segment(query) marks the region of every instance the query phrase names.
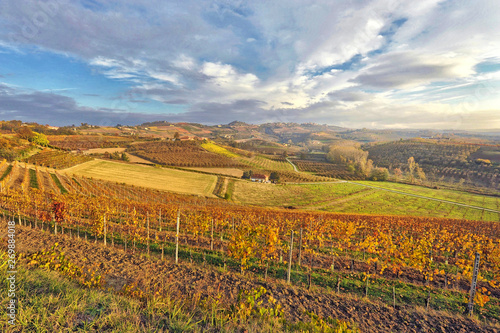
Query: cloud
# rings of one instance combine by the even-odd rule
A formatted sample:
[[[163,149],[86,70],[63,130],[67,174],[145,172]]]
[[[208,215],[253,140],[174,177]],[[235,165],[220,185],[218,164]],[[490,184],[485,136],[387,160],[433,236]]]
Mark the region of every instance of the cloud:
[[[352,81],[360,84],[364,86],[380,89],[395,89],[410,88],[418,86],[426,85],[432,82],[439,81],[453,80],[460,78],[467,77],[475,73],[474,69],[475,63],[472,59],[458,57],[428,56],[409,51],[388,54],[377,58],[371,66],[361,72],[362,74],[357,77]]]
[[[140,106],[144,113],[126,114],[128,120],[154,117],[153,106],[165,106],[163,118],[226,123],[235,119],[253,122],[276,119],[342,123],[353,127],[368,126],[424,126],[420,119],[425,115],[429,126],[446,126],[450,106],[475,95],[475,87],[485,82],[495,85],[500,82],[500,76],[477,64],[499,63],[500,41],[498,22],[500,3],[486,0],[470,1],[423,0],[416,2],[389,0],[334,1],[320,0],[312,2],[299,0],[264,2],[177,0],[166,2],[159,0],[125,0],[118,2],[81,2],[66,0],[4,0],[0,5],[0,48],[34,55],[39,51],[68,55],[68,61],[83,62],[93,75],[106,78],[112,92],[97,91],[72,92],[70,97],[26,89],[0,88],[2,100],[11,104],[0,105],[2,112],[18,112],[18,116],[37,116],[31,109],[45,110],[47,115],[37,114],[40,119],[74,122],[70,119],[116,119],[122,108],[109,108],[109,100],[120,100]],[[492,93],[480,100],[470,114],[489,115],[495,120],[499,117],[487,110],[494,110],[499,95]],[[74,77],[62,67],[54,76],[68,78],[65,87],[86,79]],[[85,107],[86,97],[92,97],[93,106],[100,101],[104,107]],[[33,75],[34,86],[42,87],[45,83]],[[458,124],[450,120],[449,126]]]
[[[0,114],[5,120],[14,119],[29,122],[35,121],[39,123],[62,126],[84,122],[104,126],[113,126],[118,123],[132,125],[139,124],[145,121],[151,121],[159,119],[165,115],[131,112],[127,112],[128,110],[119,108],[121,104],[117,104],[118,108],[113,109],[107,108],[96,109],[78,105],[72,98],[52,93],[47,93],[35,91],[25,91],[9,87],[0,83]]]

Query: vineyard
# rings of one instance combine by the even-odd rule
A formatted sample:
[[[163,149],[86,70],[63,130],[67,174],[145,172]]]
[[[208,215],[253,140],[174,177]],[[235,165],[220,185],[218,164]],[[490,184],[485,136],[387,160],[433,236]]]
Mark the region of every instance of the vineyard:
[[[128,138],[120,136],[112,136],[90,135],[52,135],[47,137],[52,146],[62,149],[71,150],[83,150],[97,148],[104,148],[123,147],[128,145],[133,142],[133,138]]]
[[[261,155],[257,155],[250,158],[240,160],[241,162],[246,164],[250,167],[258,169],[261,169],[277,171],[294,171],[292,165],[286,161],[283,157],[278,158],[266,157]]]
[[[312,174],[296,172],[291,164],[282,156],[271,156],[257,155],[250,158],[241,158],[237,160],[247,165],[247,168],[251,168],[253,170],[258,170],[259,173],[265,173],[269,175],[272,172],[276,172],[279,176],[280,182],[291,183],[314,182],[332,181],[332,180],[329,176],[317,175],[312,175]]]
[[[314,173],[315,175],[348,180],[355,180],[360,178],[355,176],[353,173],[348,171],[345,166],[340,166],[335,164],[323,162],[310,161],[306,160],[299,160],[297,159],[292,161],[298,168],[301,171],[305,172]]]
[[[369,158],[373,160],[374,164],[381,167],[388,167],[406,169],[409,157],[414,157],[415,160],[425,172],[428,178],[435,180],[443,179],[450,182],[457,183],[461,181],[470,186],[475,186],[479,185],[496,189],[500,189],[500,177],[499,179],[500,166],[479,164],[470,157],[483,146],[478,145],[468,144],[442,143],[430,142],[423,140],[414,139],[414,140],[401,141],[375,145],[369,148]]]
[[[67,168],[83,163],[93,160],[93,158],[85,155],[72,153],[58,150],[45,149],[40,152],[25,159],[26,162],[37,165],[57,169],[63,169]]]
[[[208,151],[202,147],[202,143],[194,141],[176,141],[172,142],[149,142],[136,144],[130,147],[127,151],[135,155],[155,163],[162,165],[188,167],[238,167],[242,165],[236,161],[229,157],[216,153]]]
[[[181,299],[199,299],[190,306],[202,306],[201,297],[206,301],[219,299],[222,312],[231,318],[242,318],[240,312],[234,312],[234,306],[246,306],[237,295],[245,292],[253,297],[267,299],[255,313],[265,312],[291,326],[332,315],[347,324],[353,318],[363,331],[371,329],[365,311],[395,311],[396,317],[414,313],[420,307],[446,312],[460,317],[466,308],[472,275],[472,259],[477,252],[481,257],[474,314],[483,324],[449,322],[435,319],[434,325],[445,325],[446,331],[455,325],[465,325],[477,332],[500,323],[500,224],[496,222],[405,216],[346,214],[251,207],[232,203],[226,200],[178,194],[79,176],[48,172],[2,161],[0,165],[1,181],[0,206],[6,219],[15,220],[20,226],[26,251],[26,264],[57,268],[53,260],[61,253],[44,247],[57,241],[75,262],[99,262],[101,266],[92,268],[97,279],[79,273],[73,276],[88,286],[111,288],[133,298],[163,297],[174,290]],[[124,271],[109,259],[109,253],[127,262],[123,254],[137,256],[142,253],[155,260],[147,263],[151,270],[145,277],[141,266],[131,266]],[[339,183],[338,198],[376,193],[359,185]],[[266,186],[290,192],[292,197],[304,198],[303,194],[294,193],[292,188],[312,188],[311,194],[325,188],[320,185]],[[337,299],[344,295],[370,300],[360,312],[347,309],[360,301]],[[225,180],[221,176],[212,190],[222,197]],[[179,280],[175,285],[163,279],[179,271]],[[399,331],[409,329],[401,318],[392,328]],[[198,283],[202,281],[203,291],[181,287]],[[207,268],[216,270],[210,278],[202,278]],[[181,268],[177,265],[193,265],[201,268]],[[383,325],[374,331],[383,332],[389,329]]]
[[[245,151],[251,151],[259,154],[276,155],[281,155],[289,149],[279,144],[274,143],[263,140],[254,139],[246,142],[237,143],[237,147]]]
[[[180,255],[209,264],[268,278],[283,279],[288,273],[292,284],[305,287],[312,285],[340,292],[370,296],[375,301],[398,306],[427,306],[456,313],[463,313],[463,304],[467,297],[471,276],[471,260],[477,252],[481,255],[481,261],[476,305],[478,317],[494,321],[500,319],[500,232],[500,223],[432,218],[342,214],[264,209],[235,205],[221,200],[171,194],[164,192],[78,177],[57,176],[69,194],[52,194],[47,187],[36,189],[22,186],[4,187],[0,197],[0,206],[19,222],[60,234],[99,240],[105,244],[152,253],[174,256],[175,246],[182,245]],[[295,236],[292,254],[290,250],[292,231]],[[180,233],[176,234],[177,222],[180,226]],[[277,299],[285,305],[287,300]],[[18,168],[20,175],[24,168]]]

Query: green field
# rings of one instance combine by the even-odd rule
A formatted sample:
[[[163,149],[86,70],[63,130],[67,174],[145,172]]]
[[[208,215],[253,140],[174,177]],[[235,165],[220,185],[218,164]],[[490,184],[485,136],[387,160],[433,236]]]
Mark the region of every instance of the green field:
[[[181,193],[209,196],[213,196],[212,192],[216,186],[217,176],[171,169],[157,168],[149,166],[122,163],[100,160],[94,160],[63,170],[69,174],[75,174],[81,176],[89,177],[144,187]]]
[[[345,183],[308,184],[298,185],[278,185],[253,183],[245,181],[236,181],[233,199],[239,203],[264,206],[293,206],[297,208],[319,210],[334,212],[423,216],[454,218],[460,218],[475,220],[500,221],[500,217],[498,213],[460,206],[448,203],[391,192],[380,189],[371,188],[357,184]],[[465,204],[498,210],[497,206],[500,202],[500,198],[477,195],[455,191],[428,189],[416,186],[396,184],[385,182],[358,182],[363,184],[376,186],[429,197],[443,199]]]
[[[418,186],[387,182],[360,181],[356,181],[356,183],[364,184],[377,187],[393,190],[440,199],[460,203],[487,208],[495,210],[500,210],[500,198],[491,196],[473,194],[454,190],[434,189]]]

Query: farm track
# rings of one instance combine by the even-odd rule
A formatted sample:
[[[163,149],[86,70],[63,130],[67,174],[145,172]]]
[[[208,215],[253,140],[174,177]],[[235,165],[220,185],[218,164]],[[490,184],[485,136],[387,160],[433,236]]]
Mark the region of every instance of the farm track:
[[[274,298],[284,307],[286,318],[292,320],[305,320],[304,310],[313,311],[319,315],[354,321],[358,324],[361,332],[487,332],[500,332],[499,327],[486,325],[465,317],[449,315],[441,312],[410,308],[392,308],[373,301],[366,302],[354,297],[326,293],[322,290],[310,291],[271,280],[268,282],[251,280],[252,274],[242,276],[231,272],[227,273],[182,262],[178,266],[169,260],[165,261],[151,260],[137,254],[127,253],[118,249],[71,238],[67,235],[54,235],[19,225],[16,225],[18,252],[31,252],[49,248],[58,242],[60,250],[65,252],[67,257],[78,263],[98,264],[100,269],[107,272],[104,276],[109,288],[120,289],[126,283],[137,281],[144,283],[164,283],[172,296],[185,299],[187,297],[199,298],[220,296],[222,303],[227,305],[234,304],[240,291],[254,289],[263,285]]]
[[[286,158],[287,162],[291,164],[295,172],[299,172],[299,171],[296,165],[292,162],[291,162],[289,158],[288,157]]]

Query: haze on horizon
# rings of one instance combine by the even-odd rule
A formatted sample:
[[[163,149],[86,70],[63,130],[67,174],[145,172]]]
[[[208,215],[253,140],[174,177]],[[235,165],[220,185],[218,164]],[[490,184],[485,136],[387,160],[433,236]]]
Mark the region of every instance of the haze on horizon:
[[[424,0],[415,2],[390,0],[360,1],[210,1],[190,0],[176,1],[142,0],[104,1],[92,0],[3,0],[0,4],[0,118],[61,125],[88,123],[99,125],[134,124],[155,120],[179,121],[218,124],[239,120],[251,123],[278,122],[314,122],[357,128],[499,129],[500,123],[500,2],[495,0],[457,1]]]

